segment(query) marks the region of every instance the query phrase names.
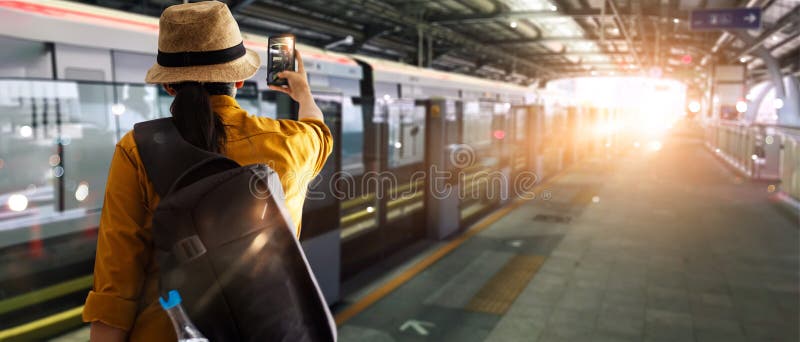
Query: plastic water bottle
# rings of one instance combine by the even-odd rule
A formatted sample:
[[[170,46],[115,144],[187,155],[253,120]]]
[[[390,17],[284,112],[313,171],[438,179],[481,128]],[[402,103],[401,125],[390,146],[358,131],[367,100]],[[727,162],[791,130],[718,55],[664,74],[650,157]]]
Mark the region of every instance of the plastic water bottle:
[[[187,315],[181,305],[182,300],[177,290],[172,290],[168,292],[168,297],[166,301],[162,298],[158,298],[162,307],[167,313],[171,320],[176,333],[178,342],[209,342],[209,340],[203,336],[201,332],[196,328]]]

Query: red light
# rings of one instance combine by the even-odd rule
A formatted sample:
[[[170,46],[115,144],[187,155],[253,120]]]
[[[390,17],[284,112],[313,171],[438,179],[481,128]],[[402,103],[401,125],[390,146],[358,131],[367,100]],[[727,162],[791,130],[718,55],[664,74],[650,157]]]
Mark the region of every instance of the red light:
[[[691,55],[686,54],[681,57],[681,62],[684,64],[690,64],[692,62],[692,58]]]
[[[505,135],[505,131],[501,130],[495,130],[493,133],[494,138],[498,139],[496,140],[500,140],[504,139]]]

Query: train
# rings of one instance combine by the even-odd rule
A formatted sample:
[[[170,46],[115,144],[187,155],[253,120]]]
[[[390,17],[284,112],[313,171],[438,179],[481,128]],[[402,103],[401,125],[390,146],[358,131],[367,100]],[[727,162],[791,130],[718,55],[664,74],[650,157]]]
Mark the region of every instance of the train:
[[[342,283],[424,239],[445,239],[459,234],[486,214],[512,200],[518,182],[536,183],[604,144],[578,134],[577,126],[589,127],[613,119],[614,113],[580,108],[567,97],[540,89],[413,66],[363,55],[337,53],[298,43],[315,97],[334,136],[334,152],[311,187],[304,211],[301,241],[329,304],[339,302]],[[97,231],[108,167],[116,142],[138,122],[168,116],[171,97],[159,86],[142,83],[147,69],[156,62],[158,19],[79,3],[23,0],[0,2],[0,172],[0,331],[59,313],[77,313],[90,286]],[[267,90],[265,64],[259,71],[236,95],[239,105],[253,115],[282,119],[295,119],[296,105],[287,96]],[[458,190],[444,197],[433,193],[427,171],[434,168],[450,172],[448,182]],[[258,52],[266,62],[266,36],[243,32],[245,46]],[[480,186],[497,181],[499,192]]]

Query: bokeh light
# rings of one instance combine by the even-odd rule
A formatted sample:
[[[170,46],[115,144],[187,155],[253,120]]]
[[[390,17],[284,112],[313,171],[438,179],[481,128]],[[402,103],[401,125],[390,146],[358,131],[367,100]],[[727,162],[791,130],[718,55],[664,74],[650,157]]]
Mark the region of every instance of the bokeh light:
[[[50,166],[56,166],[60,164],[60,157],[56,154],[54,154],[49,157],[49,162]]]
[[[75,199],[81,202],[85,200],[88,196],[89,194],[89,190],[88,183],[86,182],[80,182],[75,192]]]
[[[780,109],[783,108],[784,104],[783,100],[780,98],[775,98],[773,103],[776,109]]]
[[[12,211],[19,212],[23,211],[27,208],[28,204],[28,199],[25,195],[21,194],[13,194],[7,199],[7,204],[8,208]]]
[[[742,113],[746,112],[748,107],[747,103],[744,101],[737,101],[736,106],[736,108],[737,112]]]
[[[701,109],[701,104],[697,101],[691,101],[688,106],[690,112],[694,113],[698,113]]]
[[[32,136],[33,131],[31,127],[27,125],[24,125],[19,128],[19,133],[21,137],[26,138]]]
[[[111,108],[113,114],[118,116],[124,114],[126,110],[126,108],[124,104],[118,103],[117,104],[113,104]]]

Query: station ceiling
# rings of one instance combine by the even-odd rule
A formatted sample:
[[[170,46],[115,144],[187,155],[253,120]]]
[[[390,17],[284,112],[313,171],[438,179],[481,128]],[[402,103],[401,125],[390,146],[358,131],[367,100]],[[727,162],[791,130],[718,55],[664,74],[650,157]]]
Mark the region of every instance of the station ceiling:
[[[285,32],[292,32],[304,43],[342,52],[365,54],[443,70],[526,84],[571,76],[646,75],[677,78],[699,86],[705,83],[709,63],[746,63],[752,81],[767,78],[764,62],[756,56],[759,49],[768,49],[786,73],[800,73],[800,0],[314,0],[226,0],[243,30],[266,35]],[[689,13],[694,8],[762,7],[762,29],[741,32],[693,31],[689,29]],[[178,0],[83,0],[81,2],[156,16],[167,6],[183,2]],[[348,36],[352,36],[352,44],[340,42]]]

